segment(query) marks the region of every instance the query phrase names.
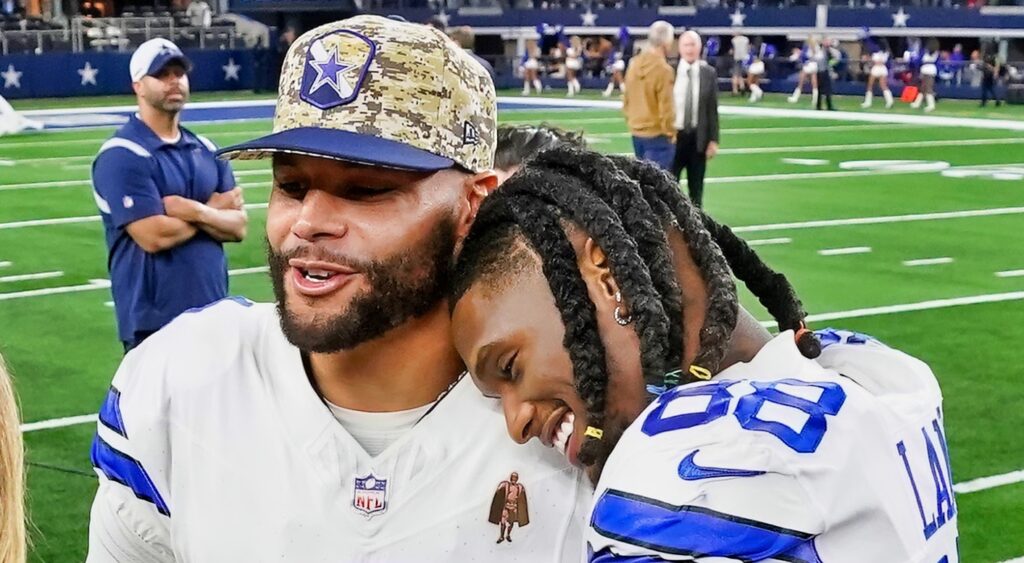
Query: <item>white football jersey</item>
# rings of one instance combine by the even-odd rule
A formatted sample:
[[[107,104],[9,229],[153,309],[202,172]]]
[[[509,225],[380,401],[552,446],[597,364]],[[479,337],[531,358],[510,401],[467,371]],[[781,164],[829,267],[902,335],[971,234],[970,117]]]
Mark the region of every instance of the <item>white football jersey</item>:
[[[91,515],[89,562],[293,562],[500,561],[577,562],[582,551],[584,518],[592,497],[589,482],[558,453],[538,443],[521,447],[508,438],[499,402],[483,397],[467,377],[453,387],[428,415],[376,457],[368,455],[337,421],[309,384],[298,350],[285,340],[274,307],[228,298],[203,310],[184,314],[125,357],[102,408],[92,457],[100,482]],[[498,542],[501,518],[514,522],[509,541]],[[506,498],[509,488],[520,494]]]
[[[925,363],[861,335],[829,329],[818,333],[825,350],[817,361],[801,357],[788,330],[769,342],[751,362],[730,367],[710,381],[679,386],[663,394],[630,426],[610,457],[597,488],[587,536],[590,561],[609,562],[628,558],[710,562],[895,563],[957,563],[957,518],[941,410],[941,394],[934,376]]]

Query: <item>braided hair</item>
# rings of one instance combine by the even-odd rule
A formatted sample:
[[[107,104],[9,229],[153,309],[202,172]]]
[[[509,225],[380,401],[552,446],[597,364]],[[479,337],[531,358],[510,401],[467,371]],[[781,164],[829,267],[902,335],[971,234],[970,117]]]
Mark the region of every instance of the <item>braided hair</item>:
[[[689,372],[699,379],[718,371],[736,324],[738,300],[730,266],[777,319],[781,329],[803,329],[803,309],[785,278],[768,268],[740,238],[693,206],[669,176],[649,163],[603,155],[584,149],[563,145],[540,154],[483,203],[454,268],[449,304],[453,307],[475,282],[487,286],[532,263],[539,263],[549,284],[565,328],[564,345],[573,364],[575,389],[586,406],[589,425],[599,429],[604,425],[608,377],[605,351],[597,328],[596,311],[578,266],[569,234],[577,226],[587,232],[607,255],[609,267],[629,308],[639,340],[644,380],[650,384],[669,386],[693,379],[677,371],[683,357],[682,296],[666,234],[671,227],[679,230],[708,290],[707,312],[699,334],[699,348]],[[587,433],[578,457],[585,466],[603,462],[615,443]],[[814,343],[800,348],[805,356],[816,357],[819,344],[805,329],[798,337]]]

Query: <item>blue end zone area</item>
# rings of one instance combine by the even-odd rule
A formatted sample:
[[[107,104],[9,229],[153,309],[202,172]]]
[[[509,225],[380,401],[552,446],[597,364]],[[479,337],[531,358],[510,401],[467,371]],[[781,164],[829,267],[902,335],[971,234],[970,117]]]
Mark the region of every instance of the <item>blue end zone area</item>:
[[[118,125],[123,124],[138,109],[134,106],[117,106],[55,110],[23,111],[24,116],[42,121],[47,129],[70,129]],[[186,123],[209,123],[269,119],[273,118],[276,99],[228,102],[202,102],[191,104],[182,112],[182,121]],[[593,108],[594,104],[583,101],[570,105],[558,100],[548,104],[531,101],[523,103],[501,100],[498,104],[498,111],[576,109]]]

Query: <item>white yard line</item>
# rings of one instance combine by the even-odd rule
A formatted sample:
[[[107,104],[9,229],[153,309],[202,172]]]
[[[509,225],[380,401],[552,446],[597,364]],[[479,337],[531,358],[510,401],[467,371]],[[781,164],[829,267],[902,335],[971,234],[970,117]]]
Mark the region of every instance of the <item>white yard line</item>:
[[[7,184],[0,184],[0,191],[6,191],[71,187],[91,187],[92,183],[90,179],[78,179],[76,180],[66,180],[34,182]],[[238,177],[259,176],[272,174],[272,170],[268,169],[256,169],[254,170],[247,170],[235,171],[234,175]],[[77,168],[81,165],[69,165],[62,168],[68,170]],[[80,166],[84,168],[91,168],[91,164]]]
[[[8,267],[12,265],[12,262],[10,261],[0,261],[0,268]]]
[[[1019,270],[1011,270],[995,272],[995,276],[1002,278],[1013,277],[1017,277],[1024,276],[1024,269]]]
[[[998,563],[1024,563],[1024,556],[1016,558],[1013,559],[1007,560],[1005,560]],[[955,490],[955,485],[954,488]]]
[[[108,288],[112,285],[108,279],[94,279],[85,284],[39,289],[5,293],[0,293],[0,301],[20,299],[24,298],[35,297],[95,290]],[[229,270],[227,275],[232,276],[269,272],[268,266],[252,267]]]
[[[878,224],[951,219],[960,218],[1019,214],[1024,213],[1024,207],[1006,207],[1000,208],[915,214],[852,218],[769,224],[734,227],[733,232],[757,232],[777,230],[802,229],[840,226]]]
[[[95,423],[98,419],[98,414],[89,414],[85,415],[74,416],[45,420],[31,423],[21,424],[20,428],[23,433],[26,433],[41,430],[52,429],[90,423]]]
[[[998,139],[962,139],[896,142],[864,143],[803,146],[724,148],[717,151],[720,155],[743,154],[775,154],[793,152],[805,153],[812,152],[824,152],[906,148],[938,147],[949,146],[973,146],[1011,144],[1024,144],[1024,138],[1000,138]]]
[[[12,148],[26,148],[40,146],[44,147],[72,145],[93,145],[98,149],[106,138],[105,136],[101,138],[56,140],[46,141],[47,140],[12,142],[0,142],[0,150]],[[270,129],[260,129],[258,130],[246,130],[211,133],[197,132],[205,136],[228,137],[244,136],[243,137],[269,134]]]
[[[89,216],[82,216],[58,218],[20,221],[4,223],[0,223],[0,230],[7,229],[13,229],[40,226],[46,226],[68,224],[97,222],[101,221],[101,215],[91,215]],[[268,203],[250,203],[243,206],[246,210],[255,209],[267,209]]]
[[[1024,470],[1018,470],[1002,474],[979,478],[955,484],[952,489],[958,494],[965,494],[988,489],[1004,485],[1024,482]]]
[[[49,271],[47,272],[4,276],[0,276],[0,283],[5,283],[43,279],[49,279],[64,276],[64,271]]]
[[[944,264],[952,263],[955,260],[951,257],[937,257],[935,258],[906,260],[901,263],[905,266],[910,267]]]
[[[872,251],[871,247],[863,246],[857,247],[848,247],[842,248],[822,249],[817,251],[818,254],[824,256],[832,256],[841,255],[858,254],[869,253]]]
[[[817,322],[874,316],[917,311],[940,309],[958,306],[1009,301],[1024,300],[1024,291],[969,296],[884,306],[865,308],[827,313],[811,314],[805,319],[809,322]],[[761,321],[762,325],[768,328],[777,326],[775,321]]]
[[[787,244],[792,243],[792,239],[788,237],[778,237],[780,238],[758,239],[748,240],[746,241],[748,245],[753,246],[774,245]]]
[[[783,181],[813,179],[836,178],[866,176],[890,175],[920,173],[920,171],[910,170],[894,170],[868,170],[821,172],[793,173],[757,175],[746,175],[723,177],[709,177],[705,179],[705,184],[732,184],[737,183]]]

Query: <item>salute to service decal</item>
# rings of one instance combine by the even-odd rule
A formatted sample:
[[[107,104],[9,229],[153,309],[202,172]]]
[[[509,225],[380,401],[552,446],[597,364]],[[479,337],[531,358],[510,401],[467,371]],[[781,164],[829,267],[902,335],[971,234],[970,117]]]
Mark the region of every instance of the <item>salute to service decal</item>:
[[[512,542],[511,532],[515,523],[522,527],[529,524],[528,504],[525,487],[519,483],[519,477],[517,472],[512,472],[508,480],[501,482],[495,491],[490,508],[488,521],[499,526],[499,535],[496,543]]]

